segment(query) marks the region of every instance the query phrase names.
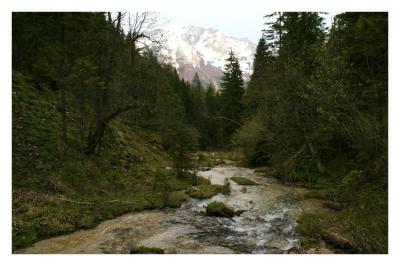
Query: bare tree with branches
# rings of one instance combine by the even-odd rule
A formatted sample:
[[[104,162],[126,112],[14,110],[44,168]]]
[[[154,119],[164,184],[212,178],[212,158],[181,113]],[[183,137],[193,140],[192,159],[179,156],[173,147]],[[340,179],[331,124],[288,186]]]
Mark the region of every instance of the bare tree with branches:
[[[118,12],[117,13],[107,12],[106,16],[107,20],[111,25],[111,31],[108,33],[107,44],[108,45],[106,62],[107,62],[104,80],[104,87],[101,91],[101,97],[96,97],[101,99],[96,108],[96,120],[89,134],[85,152],[89,154],[93,153],[99,145],[109,122],[116,117],[123,113],[138,107],[138,101],[129,100],[128,103],[125,99],[117,104],[112,105],[110,94],[111,88],[112,73],[116,66],[116,60],[118,49],[118,45],[114,45],[113,38],[119,38],[122,34],[129,43],[130,49],[131,68],[135,63],[135,57],[139,55],[141,50],[146,44],[161,45],[163,38],[160,21],[158,13],[151,12],[133,13],[135,14]],[[124,20],[128,23],[124,31]],[[124,94],[119,97],[124,99]],[[119,88],[123,91],[125,88]],[[123,101],[127,103],[122,104]]]
[[[155,12],[144,12],[140,13],[136,12],[137,13],[128,13],[128,23],[127,34],[131,49],[131,60],[133,65],[135,52],[140,52],[140,50],[149,45],[152,45],[153,50],[159,50],[162,48],[165,41],[165,36],[163,30],[161,29],[164,24],[161,20],[159,14]]]

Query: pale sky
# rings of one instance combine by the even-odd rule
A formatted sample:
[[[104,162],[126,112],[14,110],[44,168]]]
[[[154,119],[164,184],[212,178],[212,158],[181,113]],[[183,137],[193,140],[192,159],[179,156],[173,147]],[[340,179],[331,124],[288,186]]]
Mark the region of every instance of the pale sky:
[[[254,12],[232,13],[208,12],[160,12],[161,17],[164,17],[169,20],[168,26],[184,26],[191,25],[206,28],[213,28],[221,31],[228,36],[241,37],[245,37],[256,44],[261,36],[261,31],[265,28],[264,25],[265,19],[262,17],[271,12],[265,11],[261,11],[256,13]],[[331,23],[331,14],[324,15],[328,27]]]

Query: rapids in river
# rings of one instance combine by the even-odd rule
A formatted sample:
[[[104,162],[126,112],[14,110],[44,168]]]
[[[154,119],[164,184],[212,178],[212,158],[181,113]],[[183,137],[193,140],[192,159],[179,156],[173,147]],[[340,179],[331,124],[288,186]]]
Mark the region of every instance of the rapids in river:
[[[297,227],[296,219],[304,210],[311,211],[323,208],[319,202],[304,199],[303,195],[307,190],[301,187],[285,185],[273,178],[263,176],[252,169],[229,165],[220,165],[207,170],[200,171],[196,173],[208,179],[214,184],[223,184],[225,179],[229,179],[231,192],[230,196],[219,194],[207,200],[190,199],[177,209],[148,210],[127,214],[114,219],[105,221],[92,229],[77,231],[71,234],[52,238],[40,241],[27,248],[17,251],[17,253],[129,253],[130,249],[136,246],[154,247],[163,249],[165,253],[210,253],[214,254],[223,253],[286,253],[289,249],[299,246],[300,237]],[[221,201],[231,208],[244,211],[241,215],[230,218],[204,216],[205,208],[211,201]],[[244,186],[236,184],[230,177],[241,176],[257,182],[258,186]]]

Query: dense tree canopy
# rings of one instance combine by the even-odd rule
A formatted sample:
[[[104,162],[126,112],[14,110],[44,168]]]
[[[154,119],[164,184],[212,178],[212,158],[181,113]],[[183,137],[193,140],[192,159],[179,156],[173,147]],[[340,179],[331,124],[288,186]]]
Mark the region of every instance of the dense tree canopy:
[[[372,189],[368,193],[380,199],[368,205],[363,217],[357,211],[358,219],[373,219],[370,213],[387,219],[387,149],[388,122],[387,118],[388,64],[387,13],[345,13],[337,15],[330,30],[326,30],[321,15],[317,13],[284,12],[267,15],[268,20],[267,27],[258,45],[254,63],[254,71],[244,98],[246,113],[245,124],[234,137],[234,143],[243,150],[249,163],[256,165],[272,165],[282,179],[289,181],[316,182],[329,182],[340,188],[345,183],[350,186],[358,185],[359,190],[347,195],[344,188],[340,190],[347,204],[359,201],[366,188]],[[369,227],[369,232],[362,241],[369,242],[379,230],[387,230],[387,225],[383,222],[375,227]],[[373,247],[360,243],[360,249],[368,250]],[[348,232],[357,231],[355,227],[347,226]],[[347,223],[360,223],[354,220]],[[387,239],[383,236],[382,243]]]
[[[197,184],[197,178],[192,179],[196,150],[227,150],[234,148],[242,152],[248,165],[272,169],[269,173],[285,182],[299,182],[306,185],[328,188],[329,199],[340,206],[340,211],[328,219],[330,228],[340,228],[354,243],[358,252],[387,252],[388,98],[388,13],[344,13],[336,15],[330,29],[326,28],[321,14],[314,12],[277,12],[266,15],[266,24],[256,49],[251,79],[245,83],[238,59],[232,50],[227,57],[219,89],[210,83],[206,87],[196,72],[191,83],[181,79],[174,67],[160,62],[155,46],[160,45],[151,27],[155,25],[156,17],[147,12],[132,17],[120,12],[114,13],[95,12],[91,13],[13,13],[12,44],[13,82],[13,185],[17,188],[34,188],[42,193],[59,192],[63,184],[69,184],[71,193],[86,191],[80,184],[99,184],[100,189],[92,194],[106,194],[106,185],[121,191],[138,176],[147,174],[140,165],[145,154],[153,160],[163,161],[161,154],[167,154],[179,181],[172,181],[181,189],[183,180]],[[162,196],[165,203],[169,200],[165,193],[170,193],[167,177],[159,173],[171,167],[149,165],[154,181],[143,182],[125,192],[131,196],[144,187],[151,186],[152,194],[158,186],[163,186]],[[19,242],[15,246],[23,246],[42,236],[37,227],[22,223],[13,225]],[[149,139],[147,143],[133,148],[126,143],[143,143],[133,138]],[[29,231],[38,233],[27,240],[17,233]],[[139,40],[152,42],[149,46],[140,45]],[[159,204],[145,198],[153,208]],[[135,131],[144,133],[145,137],[137,137]],[[125,22],[129,24],[125,31],[122,26]],[[109,176],[101,172],[105,169]]]

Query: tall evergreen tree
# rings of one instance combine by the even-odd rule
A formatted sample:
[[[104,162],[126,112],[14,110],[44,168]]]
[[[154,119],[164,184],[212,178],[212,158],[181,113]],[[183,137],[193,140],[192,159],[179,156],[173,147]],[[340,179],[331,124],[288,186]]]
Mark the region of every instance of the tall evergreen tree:
[[[220,139],[220,120],[216,119],[218,115],[218,95],[212,83],[210,83],[207,89],[206,94],[207,119],[206,124],[206,137],[205,135],[207,146],[212,149],[215,149],[219,147]]]
[[[295,154],[301,151],[309,156],[310,160],[306,162],[297,161],[294,165],[307,165],[314,164],[317,168],[317,172],[324,173],[325,167],[320,159],[321,155],[314,142],[313,135],[313,128],[319,124],[316,118],[316,102],[313,100],[315,96],[315,89],[309,86],[309,82],[313,75],[315,70],[319,68],[318,52],[325,43],[325,34],[323,24],[323,20],[320,14],[312,12],[290,12],[288,13],[283,13],[283,26],[284,34],[282,35],[281,46],[279,51],[278,66],[280,83],[279,84],[280,90],[276,90],[281,101],[279,103],[281,109],[279,114],[275,118],[275,123],[281,129],[277,136],[281,145],[286,145],[289,152]]]
[[[265,100],[266,94],[266,90],[270,89],[273,83],[272,79],[273,77],[273,65],[275,61],[275,57],[274,57],[270,47],[267,43],[265,34],[263,34],[258,43],[253,63],[253,73],[246,89],[244,97],[244,102],[246,109],[246,116],[256,111],[256,110]]]
[[[265,39],[269,50],[274,54],[278,54],[280,49],[282,45],[282,37],[284,33],[284,17],[282,12],[274,12],[269,14],[268,14],[264,17],[266,20],[266,24],[265,22],[266,29],[263,30],[263,36]]]
[[[205,148],[206,144],[206,140],[205,140],[207,121],[206,123],[207,115],[207,111],[205,99],[205,91],[198,75],[197,71],[193,77],[191,89],[192,107],[192,124],[197,128],[200,133],[200,144],[201,148]]]
[[[221,89],[221,102],[220,100],[221,108],[221,115],[224,120],[222,128],[222,134],[225,143],[229,142],[231,136],[238,128],[240,124],[241,117],[243,109],[242,99],[244,92],[244,81],[242,76],[242,72],[237,58],[232,50],[226,60],[227,62],[224,69],[224,73],[222,78]]]

